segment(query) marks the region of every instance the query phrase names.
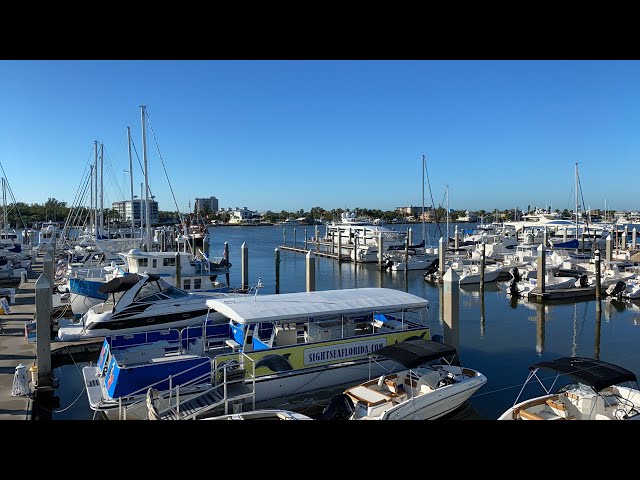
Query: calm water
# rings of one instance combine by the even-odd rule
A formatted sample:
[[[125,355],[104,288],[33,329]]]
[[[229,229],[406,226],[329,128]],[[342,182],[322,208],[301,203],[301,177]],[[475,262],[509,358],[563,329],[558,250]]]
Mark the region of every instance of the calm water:
[[[594,300],[574,303],[554,303],[543,306],[521,299],[514,301],[505,293],[508,282],[486,283],[483,300],[477,286],[462,286],[459,293],[459,326],[447,340],[457,346],[462,364],[478,370],[487,376],[488,382],[469,402],[469,406],[453,418],[466,419],[495,419],[513,403],[527,375],[529,365],[542,360],[550,360],[562,356],[584,356],[614,362],[640,375],[640,301],[602,301],[599,314]],[[396,272],[379,272],[376,264],[338,263],[334,260],[316,257],[316,290],[323,290],[362,287],[389,287],[407,291],[428,299],[431,334],[445,335],[441,308],[442,286],[423,281],[422,271]],[[250,285],[255,285],[260,277],[264,286],[259,293],[275,293],[275,248],[283,243],[283,227],[210,227],[210,256],[220,257],[227,241],[231,265],[230,286],[239,286],[241,282],[241,248],[244,243],[248,253],[248,276]],[[80,369],[88,363],[70,358],[70,364],[54,369],[54,375],[61,383],[56,393],[60,404],[51,415],[54,420],[91,419],[94,413],[89,409]],[[306,287],[306,262],[304,254],[280,251],[280,293],[304,291]],[[314,227],[296,226],[296,245],[304,246],[305,228],[309,237],[314,236]],[[414,242],[421,241],[421,225],[412,225]],[[287,227],[286,244],[293,245],[293,227]],[[428,225],[430,240],[436,239],[434,225]],[[397,225],[397,230],[406,230],[407,226]],[[324,226],[319,226],[320,235],[324,235]],[[471,224],[461,224],[460,228],[470,228]]]

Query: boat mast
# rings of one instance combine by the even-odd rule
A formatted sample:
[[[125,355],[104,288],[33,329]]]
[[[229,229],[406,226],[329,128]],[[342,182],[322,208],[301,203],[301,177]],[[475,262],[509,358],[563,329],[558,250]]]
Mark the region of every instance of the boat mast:
[[[449,187],[447,183],[446,188],[446,234],[447,236],[446,245],[448,245],[449,239]]]
[[[576,227],[575,238],[578,239],[578,185],[578,164],[576,161],[575,166],[575,209],[576,223]]]
[[[426,233],[425,222],[425,216],[424,193],[424,177],[426,165],[425,155],[423,153],[422,158],[422,223],[422,239],[425,243],[426,246],[426,238],[425,231]]]
[[[141,107],[142,135],[144,167],[145,187],[145,219],[146,223],[145,240],[147,247],[147,251],[151,251],[151,235],[150,214],[149,201],[148,178],[148,165],[147,158],[146,135],[146,124],[145,115],[146,107],[142,105]]]
[[[102,235],[104,231],[104,213],[103,190],[103,154],[104,146],[101,142],[100,163],[100,227],[99,234]]]
[[[90,235],[95,235],[97,228],[97,211],[96,207],[97,203],[97,191],[96,187],[97,183],[97,178],[96,174],[98,161],[98,142],[96,139],[94,142],[94,163],[91,169],[91,206]]]
[[[3,208],[3,225],[4,237],[5,241],[8,238],[7,233],[7,209],[6,194],[6,190],[5,177],[2,177],[2,186]]]
[[[134,206],[134,191],[133,176],[132,163],[131,140],[130,127],[127,127],[128,150],[129,160],[130,185],[131,203],[131,240],[135,239],[135,229]]]

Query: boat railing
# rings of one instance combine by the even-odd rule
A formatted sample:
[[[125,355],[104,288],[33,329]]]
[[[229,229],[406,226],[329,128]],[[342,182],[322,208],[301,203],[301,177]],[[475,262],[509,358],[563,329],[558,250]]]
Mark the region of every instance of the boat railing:
[[[134,398],[138,396],[143,395],[151,388],[156,388],[157,386],[167,382],[169,383],[169,388],[167,391],[169,395],[169,403],[171,403],[172,395],[177,395],[179,399],[179,390],[181,386],[183,387],[191,386],[211,378],[211,373],[210,371],[202,375],[197,376],[179,384],[173,385],[175,377],[182,376],[198,368],[202,368],[202,364],[198,364],[145,386],[135,391],[128,393],[125,398]],[[144,397],[140,400],[123,405],[123,397],[118,397],[118,418],[125,421],[127,416],[127,411],[131,410],[145,402],[146,398]]]

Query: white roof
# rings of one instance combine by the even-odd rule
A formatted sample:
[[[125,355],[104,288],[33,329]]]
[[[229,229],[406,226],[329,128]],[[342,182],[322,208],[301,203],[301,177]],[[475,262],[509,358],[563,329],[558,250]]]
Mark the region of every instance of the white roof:
[[[398,290],[386,288],[356,288],[346,289],[280,294],[268,294],[253,296],[233,297],[221,299],[208,299],[206,303],[208,307],[239,323],[256,323],[264,321],[283,320],[329,315],[333,313],[354,314],[376,311],[380,312],[425,307],[429,304],[426,299]]]

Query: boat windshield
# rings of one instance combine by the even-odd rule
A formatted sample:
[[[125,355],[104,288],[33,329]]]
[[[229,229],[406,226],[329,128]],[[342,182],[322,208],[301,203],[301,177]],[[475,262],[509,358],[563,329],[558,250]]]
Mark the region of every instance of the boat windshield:
[[[157,300],[166,298],[181,299],[188,297],[187,293],[169,284],[161,278],[155,281],[150,281],[144,284],[136,296],[136,301],[145,300]]]

